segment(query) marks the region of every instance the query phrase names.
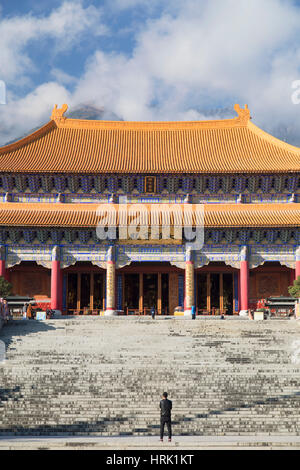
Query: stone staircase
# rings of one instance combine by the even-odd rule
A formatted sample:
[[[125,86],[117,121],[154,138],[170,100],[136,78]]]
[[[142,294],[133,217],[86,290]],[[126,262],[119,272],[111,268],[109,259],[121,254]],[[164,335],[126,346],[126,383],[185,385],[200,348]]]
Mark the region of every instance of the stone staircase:
[[[298,355],[300,332],[299,322],[287,320],[260,322],[162,319],[153,321],[147,318],[117,318],[79,317],[72,319],[61,319],[44,322],[28,321],[12,321],[0,331],[0,339],[7,344],[7,359],[0,367],[0,436],[26,435],[131,436],[157,435],[159,431],[159,402],[161,393],[166,390],[173,401],[173,431],[174,435],[207,436],[300,435],[300,361]]]

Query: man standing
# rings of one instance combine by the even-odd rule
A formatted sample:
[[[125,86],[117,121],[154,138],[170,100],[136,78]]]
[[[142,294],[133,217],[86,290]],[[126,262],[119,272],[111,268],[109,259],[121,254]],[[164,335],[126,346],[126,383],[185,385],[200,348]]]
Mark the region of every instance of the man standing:
[[[155,315],[156,311],[154,304],[151,309],[151,316],[153,320],[155,319]]]
[[[171,401],[167,398],[169,393],[165,392],[164,392],[162,396],[162,400],[160,402],[161,417],[160,430],[160,441],[163,442],[164,428],[165,424],[167,425],[168,433],[168,440],[170,443],[172,438],[171,425],[171,419],[172,401]]]
[[[195,320],[196,318],[196,309],[195,305],[193,305],[191,311],[192,319]]]

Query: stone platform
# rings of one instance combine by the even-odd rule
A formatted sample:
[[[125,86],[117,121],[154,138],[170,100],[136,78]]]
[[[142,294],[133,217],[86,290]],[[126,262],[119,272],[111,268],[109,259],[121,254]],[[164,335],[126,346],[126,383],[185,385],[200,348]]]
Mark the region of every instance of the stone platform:
[[[168,443],[166,438],[163,443],[159,442],[157,436],[137,437],[60,437],[35,437],[19,438],[15,437],[7,438],[0,438],[0,450],[89,450],[104,450],[108,451],[113,450],[160,450],[172,452],[180,450],[229,450],[233,449],[244,450],[285,450],[289,449],[296,450],[300,450],[300,437],[292,435],[288,436],[264,436],[256,435],[254,436],[188,436],[174,436],[172,442]]]
[[[300,427],[300,322],[289,320],[257,322],[202,319],[198,321],[170,318],[165,321],[154,321],[147,317],[118,318],[78,317],[70,319],[64,318],[42,322],[21,320],[11,322],[0,331],[0,339],[7,344],[7,357],[5,363],[0,364],[0,437],[0,447],[16,442],[17,437],[37,436],[41,446],[55,436],[61,437],[60,446],[77,436],[79,444],[87,439],[95,439],[94,444],[101,445],[109,440],[115,444],[120,436],[123,444],[131,448],[155,444],[159,431],[159,401],[162,391],[168,391],[173,402],[173,430],[176,437],[174,443],[207,447],[218,441],[217,447],[241,442],[243,446],[265,439],[263,446],[271,446],[277,442],[278,446],[299,445]],[[130,443],[122,439],[133,439]]]

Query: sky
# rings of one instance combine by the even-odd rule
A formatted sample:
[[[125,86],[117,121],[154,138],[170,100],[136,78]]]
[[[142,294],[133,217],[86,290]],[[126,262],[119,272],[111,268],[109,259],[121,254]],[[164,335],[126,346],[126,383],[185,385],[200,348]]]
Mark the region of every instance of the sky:
[[[0,145],[17,138],[49,121],[53,106],[68,103],[70,111],[88,105],[102,109],[105,116],[113,115],[122,120],[197,120],[235,117],[234,104],[248,104],[254,123],[268,132],[294,145],[300,146],[300,1],[291,0],[67,0],[0,0],[0,79],[6,88],[6,104],[0,104]],[[296,93],[298,100],[292,100]]]

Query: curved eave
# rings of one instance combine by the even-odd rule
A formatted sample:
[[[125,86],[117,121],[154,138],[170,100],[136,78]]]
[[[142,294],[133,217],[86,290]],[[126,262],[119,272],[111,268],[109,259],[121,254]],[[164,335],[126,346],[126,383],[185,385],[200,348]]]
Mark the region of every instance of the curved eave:
[[[49,132],[50,130],[55,128],[57,126],[56,125],[55,121],[51,120],[40,128],[30,134],[19,140],[11,143],[7,145],[0,147],[0,156],[4,154],[9,153],[18,149],[28,144],[32,143]]]
[[[247,125],[248,129],[255,134],[263,139],[264,139],[270,143],[275,145],[289,152],[295,153],[299,158],[300,160],[300,148],[299,148],[281,140],[273,136],[267,132],[255,125],[253,122],[249,121]]]
[[[0,203],[0,227],[41,227],[48,228],[55,227],[84,228],[94,229],[103,219],[106,226],[108,220],[110,225],[133,224],[133,214],[130,214],[130,206],[125,216],[121,206],[110,204],[103,205],[93,204],[33,203],[29,204],[19,203]],[[263,228],[300,227],[300,204],[204,204],[204,228]],[[141,225],[153,224],[163,226],[167,224],[170,208],[169,204],[161,204],[160,208],[147,205],[143,205],[145,212],[141,216]],[[184,220],[188,220],[187,225],[195,225],[197,219],[196,214],[201,206],[177,204],[175,212],[171,212],[170,224],[183,226]],[[183,219],[183,214],[185,210],[191,211],[187,219]],[[103,212],[98,212],[100,206]]]

